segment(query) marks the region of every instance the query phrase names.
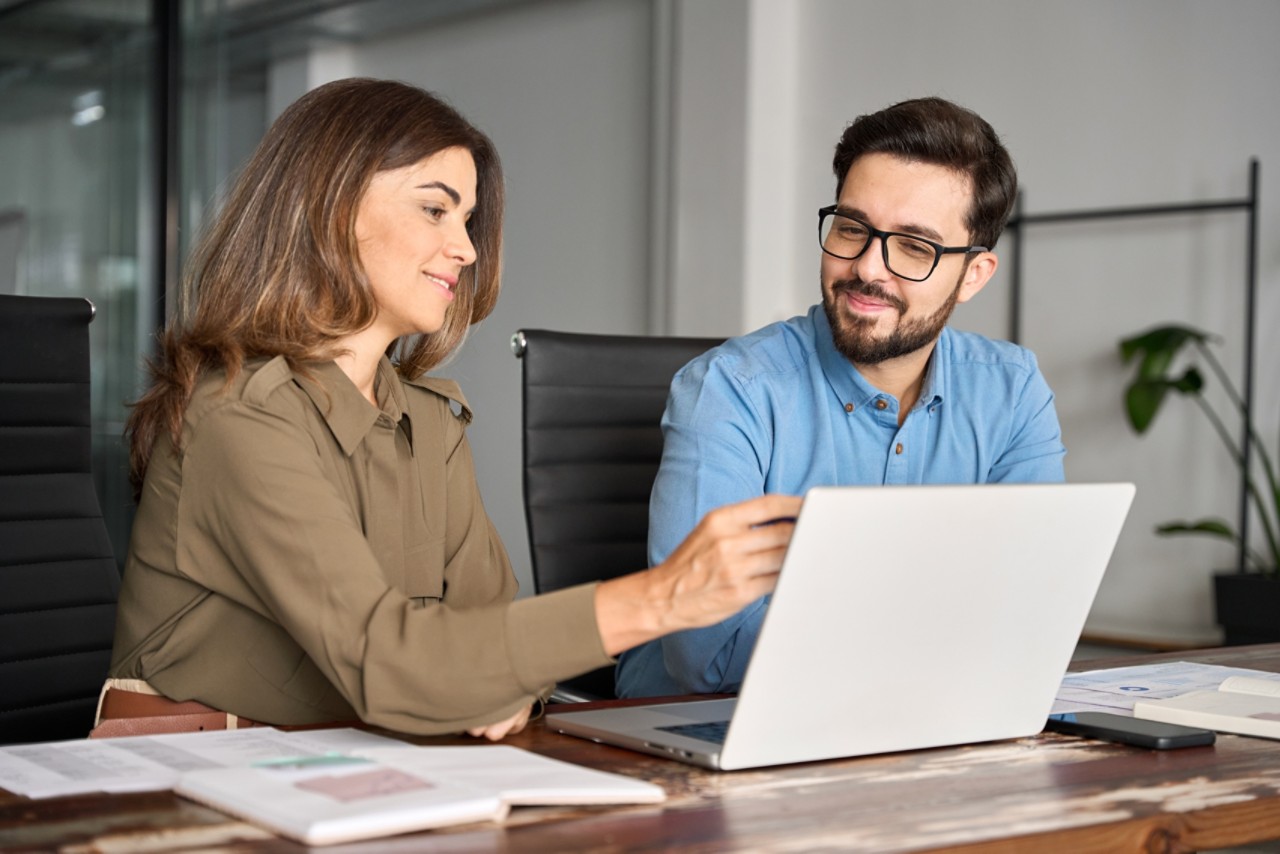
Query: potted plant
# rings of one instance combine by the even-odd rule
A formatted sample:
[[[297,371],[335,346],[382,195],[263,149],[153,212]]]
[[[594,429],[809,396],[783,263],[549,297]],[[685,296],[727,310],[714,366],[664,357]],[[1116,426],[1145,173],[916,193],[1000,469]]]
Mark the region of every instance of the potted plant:
[[[1261,527],[1263,546],[1255,549],[1232,524],[1220,518],[1170,522],[1156,527],[1159,535],[1203,535],[1231,541],[1243,552],[1242,566],[1235,572],[1217,572],[1214,577],[1215,608],[1228,644],[1280,641],[1280,489],[1277,485],[1276,470],[1238,392],[1210,347],[1214,337],[1191,327],[1169,325],[1151,329],[1120,341],[1120,354],[1126,364],[1138,357],[1134,376],[1126,388],[1124,409],[1131,426],[1140,434],[1147,430],[1171,391],[1192,399],[1206,416],[1238,467],[1247,503]],[[1196,363],[1206,364],[1240,415],[1242,426],[1247,431],[1250,453],[1247,459],[1240,443],[1204,396],[1205,378]],[[1174,366],[1180,353],[1188,347],[1191,363],[1179,372]]]

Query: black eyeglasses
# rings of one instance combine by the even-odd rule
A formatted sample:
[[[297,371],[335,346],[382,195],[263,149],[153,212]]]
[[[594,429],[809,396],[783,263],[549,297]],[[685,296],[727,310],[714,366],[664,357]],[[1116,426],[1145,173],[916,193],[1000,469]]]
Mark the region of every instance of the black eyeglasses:
[[[822,250],[835,257],[850,260],[858,259],[866,250],[873,238],[880,237],[883,261],[888,270],[902,279],[919,282],[930,277],[944,254],[965,254],[988,251],[986,246],[948,247],[915,235],[878,230],[862,220],[838,212],[836,205],[819,208],[819,239]]]

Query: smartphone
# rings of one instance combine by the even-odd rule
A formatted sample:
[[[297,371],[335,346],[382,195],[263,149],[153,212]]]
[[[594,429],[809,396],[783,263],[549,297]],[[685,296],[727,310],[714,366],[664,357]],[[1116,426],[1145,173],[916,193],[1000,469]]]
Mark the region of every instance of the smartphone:
[[[1049,716],[1045,729],[1049,731],[1086,737],[1154,749],[1170,749],[1214,744],[1216,734],[1210,730],[1136,718],[1101,712],[1076,712]]]

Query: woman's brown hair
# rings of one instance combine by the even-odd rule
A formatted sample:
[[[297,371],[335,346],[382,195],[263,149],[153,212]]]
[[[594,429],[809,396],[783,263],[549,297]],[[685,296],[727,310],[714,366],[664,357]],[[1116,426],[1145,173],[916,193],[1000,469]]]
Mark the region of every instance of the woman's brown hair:
[[[296,371],[337,357],[340,339],[371,324],[377,309],[360,261],[354,228],[357,208],[375,172],[407,167],[450,147],[469,150],[477,170],[477,204],[468,225],[478,262],[464,270],[440,331],[394,342],[399,373],[412,379],[442,362],[461,342],[470,326],[491,313],[499,291],[503,189],[501,166],[491,141],[439,98],[414,86],[392,81],[350,78],[319,86],[296,101],[274,122],[239,176],[220,212],[194,250],[183,279],[183,289],[196,305],[188,318],[175,319],[160,337],[158,356],[150,363],[151,385],[133,407],[125,432],[130,442],[132,485],[138,495],[158,437],[167,433],[175,448],[179,447],[184,414],[198,379],[217,369],[234,378],[247,358],[283,356]]]

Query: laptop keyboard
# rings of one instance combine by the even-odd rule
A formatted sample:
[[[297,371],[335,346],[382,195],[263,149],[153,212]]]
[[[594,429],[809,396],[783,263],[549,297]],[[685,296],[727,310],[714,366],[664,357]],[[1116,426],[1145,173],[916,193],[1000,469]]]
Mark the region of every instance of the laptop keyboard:
[[[726,736],[729,724],[728,720],[722,721],[701,722],[657,727],[656,729],[710,742],[722,744]]]

